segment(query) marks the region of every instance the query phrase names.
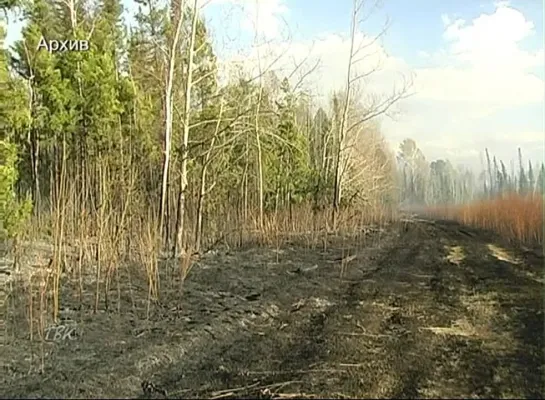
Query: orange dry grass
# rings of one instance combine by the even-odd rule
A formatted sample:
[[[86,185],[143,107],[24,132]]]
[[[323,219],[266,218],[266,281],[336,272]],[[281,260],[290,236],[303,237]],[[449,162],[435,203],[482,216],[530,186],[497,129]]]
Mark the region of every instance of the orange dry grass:
[[[539,195],[522,196],[517,194],[511,194],[498,198],[479,201],[464,205],[454,206],[433,207],[429,209],[430,214],[459,221],[464,224],[495,231],[511,240],[524,244],[530,245],[543,244],[543,197]]]

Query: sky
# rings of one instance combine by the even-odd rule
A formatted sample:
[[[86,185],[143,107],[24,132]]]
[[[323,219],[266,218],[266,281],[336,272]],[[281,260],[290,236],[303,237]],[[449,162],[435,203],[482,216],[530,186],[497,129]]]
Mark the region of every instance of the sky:
[[[521,147],[525,158],[538,162],[543,162],[545,149],[545,112],[543,3],[537,0],[488,1],[478,0],[383,0],[378,7],[372,7],[371,0],[365,0],[362,19],[357,25],[356,48],[362,47],[352,74],[357,75],[376,70],[363,80],[359,92],[364,96],[387,96],[407,82],[411,83],[410,89],[411,96],[398,103],[393,117],[381,119],[382,132],[395,150],[406,137],[413,138],[429,160],[448,157],[454,165],[462,164],[478,168],[484,147],[507,164],[517,158],[517,148]],[[304,76],[304,87],[315,95],[318,103],[323,102],[331,92],[345,85],[350,45],[350,23],[353,0],[199,0],[222,68],[241,62],[252,71],[269,66],[272,60],[278,60],[270,67],[281,76],[290,76],[294,83]],[[8,25],[7,45],[19,38],[22,23],[11,19]],[[124,0],[127,24],[131,24],[136,7],[133,0]]]

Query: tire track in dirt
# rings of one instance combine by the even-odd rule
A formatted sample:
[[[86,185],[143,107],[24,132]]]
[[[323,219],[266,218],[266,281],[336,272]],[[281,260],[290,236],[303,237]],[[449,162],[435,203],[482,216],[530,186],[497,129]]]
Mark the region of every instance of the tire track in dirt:
[[[438,222],[434,224],[418,224],[408,229],[394,248],[388,250],[378,265],[382,266],[375,276],[379,297],[389,299],[384,302],[388,312],[375,337],[391,336],[386,342],[383,360],[389,360],[385,369],[390,372],[385,384],[368,393],[369,397],[451,397],[468,396],[491,397],[520,396],[543,397],[541,372],[543,364],[543,316],[539,293],[540,287],[512,270],[511,266],[486,256],[485,241],[478,240],[478,234],[452,223]],[[525,305],[519,308],[518,317],[503,306],[503,313],[490,308],[495,300],[501,307],[508,295],[529,289]],[[455,263],[447,258],[441,244],[465,248],[467,253],[464,261]],[[358,293],[358,284],[350,286],[349,292]],[[494,312],[500,315],[492,316],[486,315]],[[511,352],[503,348],[511,346]],[[532,371],[528,371],[528,365],[532,365]],[[450,377],[459,377],[453,382]],[[366,322],[372,326],[371,318]]]
[[[396,244],[385,252],[378,262],[380,268],[375,277],[377,284],[377,294],[371,304],[371,308],[365,317],[365,325],[369,327],[366,331],[375,338],[375,346],[380,350],[372,367],[381,374],[376,377],[374,384],[364,397],[412,398],[420,397],[419,389],[420,383],[428,373],[428,366],[422,352],[422,343],[417,340],[418,321],[412,301],[403,293],[419,287],[417,285],[430,276],[427,271],[420,268],[422,255],[429,251],[426,241],[422,240],[425,229],[422,225],[412,223],[401,227],[402,233]],[[413,241],[416,236],[421,241]],[[435,279],[439,284],[441,279]]]
[[[388,397],[392,398],[439,397],[501,397],[517,395],[541,397],[541,382],[539,372],[544,360],[537,355],[543,340],[528,338],[530,329],[537,329],[542,319],[529,317],[527,313],[518,313],[519,320],[504,321],[515,316],[506,314],[500,319],[487,320],[488,296],[499,289],[508,287],[516,278],[520,287],[527,287],[529,282],[510,272],[509,267],[486,258],[485,243],[477,239],[478,235],[455,224],[414,222],[400,229],[401,235],[386,247],[365,279],[340,283],[330,282],[332,304],[322,310],[304,310],[290,316],[288,311],[281,317],[289,323],[286,328],[276,325],[267,330],[258,338],[247,336],[222,346],[209,357],[207,364],[198,366],[195,370],[212,369],[219,362],[233,366],[221,382],[212,380],[221,386],[250,386],[257,381],[262,385],[291,380],[291,391],[330,397],[335,393],[353,397]],[[507,330],[515,331],[521,327],[521,344],[510,342],[496,331]],[[466,253],[463,260],[448,259],[449,248],[464,248]],[[536,288],[533,284],[533,296],[525,305],[533,310],[537,308]],[[244,360],[237,355],[241,346],[246,350]],[[368,271],[370,265],[358,265],[352,268]],[[513,343],[512,352],[503,348]],[[535,372],[528,372],[527,365],[531,365]],[[260,392],[248,392],[249,397]],[[468,325],[456,326],[461,321]],[[472,300],[478,305],[472,309]]]
[[[59,360],[40,380],[35,376],[11,381],[10,396],[76,394],[82,397],[113,397],[132,396],[140,389],[134,382],[146,378],[167,391],[170,398],[193,397],[253,398],[281,393],[299,393],[325,397],[380,398],[543,397],[543,336],[542,283],[537,279],[540,265],[499,242],[493,236],[449,222],[416,220],[391,226],[382,234],[379,249],[375,240],[365,247],[353,240],[338,238],[324,252],[295,245],[277,249],[248,249],[203,260],[201,268],[195,267],[182,295],[175,291],[162,299],[166,307],[153,315],[152,327],[143,336],[135,335],[133,321],[123,321],[124,314],[106,332],[119,343],[125,342],[124,352],[103,344],[104,330],[99,319],[88,321],[87,332],[94,331],[97,336],[79,344],[80,351],[89,355],[85,362],[86,376],[80,378],[79,388],[69,385],[82,370],[68,353],[56,353],[54,360]],[[348,252],[355,256],[341,276],[337,259]],[[107,374],[111,379],[93,392],[90,386]],[[69,377],[54,380],[55,375]]]
[[[409,236],[402,236],[400,240],[381,257],[369,278],[342,283],[336,291],[335,303],[322,313],[314,313],[307,316],[301,330],[292,335],[295,339],[283,354],[284,358],[279,365],[279,371],[300,370],[331,370],[330,378],[305,373],[306,381],[299,385],[298,389],[304,392],[310,390],[318,396],[332,396],[331,388],[336,387],[344,395],[355,397],[418,397],[418,382],[426,372],[425,362],[419,354],[418,344],[410,332],[415,322],[401,311],[403,304],[402,298],[395,295],[396,287],[392,288],[392,275],[398,278],[403,275],[398,267],[412,264],[422,251],[421,246],[409,246]],[[360,269],[367,270],[370,266],[358,265]],[[385,310],[376,310],[383,305]]]
[[[452,308],[451,323],[440,330],[445,351],[437,353],[435,371],[442,370],[444,375],[458,376],[458,382],[447,382],[444,378],[436,377],[430,395],[440,391],[446,396],[513,397],[543,398],[543,380],[540,372],[543,365],[543,306],[540,293],[543,286],[529,279],[518,271],[516,266],[497,259],[489,253],[490,242],[499,239],[489,234],[461,227],[457,223],[437,221],[435,226],[448,241],[451,249],[463,249],[464,259],[452,262],[442,270],[451,272],[458,285],[457,295],[460,307]],[[514,301],[521,310],[518,316],[508,304]],[[529,269],[536,269],[537,265],[529,265]],[[526,326],[532,326],[532,331]]]

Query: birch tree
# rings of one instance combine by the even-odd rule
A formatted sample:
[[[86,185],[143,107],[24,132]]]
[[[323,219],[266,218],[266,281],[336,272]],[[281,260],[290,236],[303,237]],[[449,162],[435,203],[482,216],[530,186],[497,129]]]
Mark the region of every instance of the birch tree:
[[[380,65],[373,66],[366,72],[358,71],[358,66],[370,56],[364,52],[377,42],[387,30],[388,24],[387,22],[381,32],[369,41],[362,40],[358,42],[361,27],[368,19],[372,12],[376,9],[378,1],[369,5],[367,0],[353,0],[350,22],[350,40],[345,83],[340,102],[342,111],[335,122],[336,140],[334,167],[334,181],[332,205],[332,225],[334,230],[336,225],[336,218],[343,194],[342,189],[344,185],[346,166],[350,163],[349,159],[352,145],[347,144],[347,138],[351,132],[367,122],[387,113],[392,106],[409,94],[410,82],[405,81],[401,88],[395,88],[391,94],[384,96],[369,96],[373,99],[367,104],[364,112],[355,118],[349,118],[354,99],[354,91],[360,82],[379,70]]]
[[[182,120],[183,136],[181,146],[181,158],[180,185],[177,210],[178,214],[176,228],[176,239],[173,251],[175,258],[181,252],[185,252],[184,241],[184,231],[186,198],[186,192],[188,181],[188,168],[187,170],[189,152],[188,147],[190,129],[191,105],[191,98],[193,83],[193,77],[194,59],[196,51],[195,46],[199,8],[199,0],[193,2],[190,38],[187,48],[187,57],[188,59],[186,67],[185,86],[185,100]]]
[[[172,92],[174,83],[179,41],[183,23],[184,0],[172,0],[171,5],[173,20],[173,24],[175,28],[174,34],[170,48],[167,78],[165,89],[165,123],[164,146],[164,157],[159,214],[160,221],[159,224],[159,231],[162,235],[163,230],[168,184],[168,177],[170,162],[171,151],[172,119],[173,110],[172,103]]]

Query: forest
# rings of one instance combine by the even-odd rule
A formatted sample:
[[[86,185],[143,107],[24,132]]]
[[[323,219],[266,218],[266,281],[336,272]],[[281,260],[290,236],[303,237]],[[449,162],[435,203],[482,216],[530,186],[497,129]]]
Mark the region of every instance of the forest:
[[[327,105],[316,104],[310,93],[274,71],[274,66],[261,68],[259,76],[251,76],[241,68],[229,72],[228,79],[220,80],[219,64],[197,2],[173,2],[167,5],[151,0],[138,1],[137,25],[129,29],[124,25],[120,0],[83,1],[61,0],[13,1],[3,2],[4,11],[15,10],[27,20],[20,40],[10,49],[3,49],[0,60],[2,92],[0,96],[2,136],[1,217],[4,235],[11,239],[45,235],[56,243],[52,269],[61,271],[64,243],[79,243],[79,264],[94,257],[108,276],[117,259],[147,238],[148,245],[175,256],[197,253],[220,240],[244,241],[244,237],[277,230],[301,230],[312,219],[314,229],[336,229],[343,223],[342,210],[372,219],[391,218],[401,204],[424,206],[458,204],[516,193],[522,196],[543,193],[544,166],[524,162],[520,148],[518,164],[508,166],[487,151],[482,173],[454,166],[447,159],[429,161],[411,138],[403,141],[396,150],[389,148],[380,130],[380,119],[410,92],[410,83],[386,97],[364,96],[352,69],[354,50],[348,63],[347,85],[331,95]],[[47,51],[43,38],[88,42],[88,51]],[[352,39],[360,19],[356,7],[352,20]]]
[[[463,389],[452,389],[436,367],[418,372],[437,382],[438,393],[422,385],[430,397],[487,394],[491,397],[532,396],[539,391],[539,335],[518,330],[542,325],[538,256],[528,250],[543,245],[544,163],[525,159],[521,147],[508,162],[483,149],[480,172],[445,159],[429,159],[411,137],[392,149],[380,125],[413,91],[410,77],[387,94],[369,93],[364,83],[376,70],[364,73],[358,67],[365,45],[356,40],[362,21],[363,0],[354,0],[350,24],[351,43],[344,84],[320,102],[304,82],[315,67],[297,65],[289,72],[257,57],[257,73],[244,65],[225,66],[217,53],[198,0],[135,0],[138,8],[130,29],[124,20],[122,0],[0,0],[0,166],[1,304],[4,339],[12,345],[10,372],[0,383],[14,396],[24,393],[96,397],[136,395],[133,378],[153,375],[159,384],[142,381],[142,391],[168,394],[160,385],[199,397],[226,398],[258,390],[262,398],[294,398],[270,394],[279,387],[266,379],[248,384],[235,368],[262,368],[267,359],[257,355],[277,345],[287,374],[307,368],[328,344],[334,345],[320,361],[338,361],[335,373],[365,364],[345,362],[350,355],[370,350],[366,389],[338,386],[358,397],[418,397],[406,379],[409,365],[432,365],[428,360],[453,366],[455,373],[486,371],[496,361],[498,348],[525,348],[529,359],[507,358],[512,371],[495,392],[487,391],[501,378],[468,379]],[[50,347],[48,329],[59,324],[68,308],[79,315],[77,325],[86,327],[82,361],[64,347]],[[506,309],[502,336],[493,336],[498,301],[475,294],[475,287],[511,303],[510,290],[524,294],[524,307]],[[41,374],[42,387],[28,386],[28,362],[20,349],[29,349],[31,368],[67,377],[62,385]],[[477,338],[464,348],[470,361],[444,361],[452,352],[449,336]],[[508,256],[481,228],[498,233],[525,256],[521,259]],[[8,48],[3,42],[14,17],[25,19],[21,38]],[[104,332],[131,344],[131,352],[104,351]],[[176,354],[172,331],[180,331],[186,346],[196,346],[190,358]],[[252,308],[259,336],[244,336],[252,323],[237,317],[240,307]],[[369,324],[349,336],[346,348],[337,344],[356,316]],[[420,326],[431,315],[437,324],[457,315],[456,328]],[[231,364],[210,367],[207,354],[217,351],[214,360],[231,356]],[[157,360],[135,373],[133,357],[149,360],[149,353]],[[180,389],[180,369],[194,377],[188,388]],[[493,340],[498,346],[483,356],[479,341]],[[308,380],[309,389],[330,397],[321,383]],[[145,329],[134,334],[132,312]],[[410,332],[421,339],[409,341],[403,332]],[[429,218],[456,220],[460,226]],[[113,326],[107,313],[118,313]],[[96,364],[100,355],[112,362]],[[489,274],[504,270],[502,279]],[[78,375],[80,361],[86,377]],[[71,386],[82,379],[86,387]],[[301,357],[289,360],[294,351]]]

